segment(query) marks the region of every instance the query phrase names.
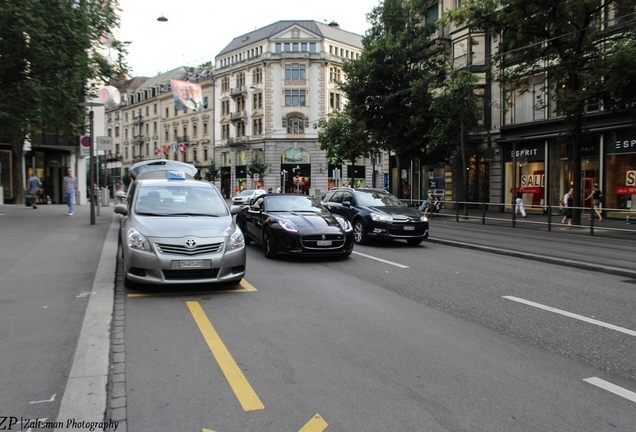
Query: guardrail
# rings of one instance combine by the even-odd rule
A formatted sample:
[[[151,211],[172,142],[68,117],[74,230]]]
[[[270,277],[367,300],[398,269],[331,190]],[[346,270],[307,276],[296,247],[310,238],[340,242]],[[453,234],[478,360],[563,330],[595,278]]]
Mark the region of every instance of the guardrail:
[[[573,214],[579,211],[581,224],[562,224],[564,206],[536,205],[523,205],[528,218],[523,218],[515,209],[515,204],[507,204],[487,202],[452,201],[444,200],[440,212],[428,213],[432,219],[443,218],[447,221],[464,222],[468,221],[484,224],[503,224],[512,226],[513,228],[530,226],[551,231],[556,226],[560,228],[572,228],[589,230],[589,234],[610,232],[635,234],[634,239],[636,238],[636,211],[627,209],[607,208],[600,208],[603,217],[602,222],[598,221],[593,207],[571,207]],[[402,200],[408,205],[415,207],[419,207],[423,201]]]

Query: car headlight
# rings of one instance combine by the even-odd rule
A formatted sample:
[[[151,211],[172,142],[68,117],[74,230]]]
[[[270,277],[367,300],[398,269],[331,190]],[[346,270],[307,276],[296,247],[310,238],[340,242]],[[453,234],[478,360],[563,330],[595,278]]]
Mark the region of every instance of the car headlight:
[[[243,234],[241,230],[237,228],[231,236],[228,242],[228,250],[237,250],[242,248],[245,247],[245,239]]]
[[[128,231],[127,240],[127,244],[129,248],[137,250],[152,251],[150,244],[146,237],[140,233],[134,228],[130,228]]]
[[[420,221],[426,222],[428,221],[428,217],[423,215],[420,219],[422,220]]]
[[[378,222],[388,222],[393,220],[392,216],[378,213],[371,213],[370,215],[373,221]]]
[[[349,220],[342,218],[337,218],[338,221],[345,232],[350,232],[354,229],[353,228]]]
[[[298,230],[296,226],[291,222],[286,220],[279,220],[278,222],[281,227],[287,231],[292,232],[298,232]]]

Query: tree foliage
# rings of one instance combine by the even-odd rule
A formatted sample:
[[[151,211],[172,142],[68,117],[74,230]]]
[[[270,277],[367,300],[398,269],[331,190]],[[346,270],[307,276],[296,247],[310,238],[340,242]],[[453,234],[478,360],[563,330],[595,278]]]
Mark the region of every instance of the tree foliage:
[[[493,74],[504,89],[514,89],[518,91],[529,91],[530,77],[544,76],[544,92],[548,94],[563,117],[566,125],[566,141],[570,148],[572,172],[578,172],[581,161],[580,148],[585,139],[585,112],[587,101],[600,100],[606,112],[615,110],[632,111],[636,105],[636,93],[633,72],[636,68],[636,22],[634,15],[636,0],[565,0],[557,2],[546,0],[464,0],[461,7],[449,12],[444,19],[500,35],[501,39],[492,60]],[[575,174],[573,188],[578,191],[581,186],[581,177]],[[580,207],[580,195],[575,193],[575,206]]]
[[[247,172],[248,176],[253,177],[257,173],[262,181],[266,176],[269,165],[265,164],[261,157],[254,159],[252,163],[247,165]]]
[[[85,127],[86,109],[78,104],[96,95],[97,88],[112,78],[122,78],[127,68],[122,58],[126,52],[126,43],[111,39],[109,31],[119,25],[113,1],[93,0],[59,0],[55,1],[23,0],[0,2],[0,86],[7,96],[0,99],[0,137],[6,137],[12,144],[14,175],[14,195],[18,201],[23,197],[22,161],[23,155],[22,147],[25,140],[51,133],[69,139],[84,132]],[[110,63],[100,52],[100,40],[110,39],[110,50],[118,55],[116,61]]]
[[[381,149],[389,149],[404,157],[420,156],[422,151],[426,149],[426,138],[433,123],[434,116],[429,109],[432,99],[429,89],[439,79],[443,59],[443,48],[430,40],[433,26],[425,24],[427,2],[422,0],[386,0],[367,15],[371,27],[362,40],[364,49],[359,59],[344,62],[343,69],[347,80],[338,84],[346,96],[347,104],[344,110],[318,124],[323,130],[319,136],[322,149],[326,149],[330,158],[337,160],[353,160],[360,156],[366,156]]]
[[[211,182],[216,182],[220,177],[220,170],[216,165],[214,161],[215,160],[211,160],[209,164],[205,169],[203,172],[203,177],[206,181]]]

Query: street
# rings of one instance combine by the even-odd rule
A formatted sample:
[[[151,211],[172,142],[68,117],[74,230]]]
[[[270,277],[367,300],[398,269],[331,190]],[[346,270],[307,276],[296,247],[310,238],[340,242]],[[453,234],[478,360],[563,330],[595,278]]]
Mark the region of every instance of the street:
[[[578,430],[631,430],[636,421],[634,402],[583,380],[612,385],[635,392],[636,359],[627,353],[636,352],[633,284],[624,278],[429,243],[413,248],[397,241],[389,245],[357,246],[351,259],[314,262],[295,259],[266,260],[257,246],[249,246],[247,290],[216,293],[208,289],[187,297],[171,291],[147,289],[126,299],[126,364],[128,429],[133,430],[293,431],[309,426],[316,413],[332,430],[352,431],[409,430]],[[199,309],[240,370],[249,389],[234,388],[235,375],[227,374],[201,329],[193,310]],[[594,324],[554,311],[558,310],[598,320]],[[526,304],[523,300],[552,308],[552,312]]]
[[[349,260],[265,259],[258,245],[248,245],[247,276],[240,285],[180,290],[151,287],[141,291],[123,289],[121,273],[116,277],[118,216],[113,217],[112,208],[102,208],[96,225],[90,225],[87,206],[78,206],[75,217],[68,217],[62,206],[21,207],[0,207],[1,299],[3,416],[53,421],[117,422],[107,430],[130,431],[383,431],[387,430],[466,431],[518,430],[631,431],[636,423],[636,318],[632,312],[636,296],[630,263],[636,249],[632,239],[594,238],[584,235],[433,221],[431,239],[414,248],[403,242],[357,246]],[[96,320],[112,315],[110,330]]]

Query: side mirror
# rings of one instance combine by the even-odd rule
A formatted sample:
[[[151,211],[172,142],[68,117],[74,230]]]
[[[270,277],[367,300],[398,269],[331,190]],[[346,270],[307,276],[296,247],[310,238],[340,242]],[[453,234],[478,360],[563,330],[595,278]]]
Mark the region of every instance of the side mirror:
[[[345,207],[351,207],[351,202],[349,201],[343,201],[342,204]]]
[[[114,208],[114,212],[122,215],[126,215],[128,214],[128,210],[126,204],[116,204]]]
[[[243,212],[244,208],[243,206],[239,206],[233,205],[230,207],[230,211],[231,215],[236,215],[242,212]]]
[[[253,204],[249,206],[249,210],[254,211],[260,212],[261,211],[261,207],[259,205],[255,205]]]

